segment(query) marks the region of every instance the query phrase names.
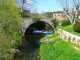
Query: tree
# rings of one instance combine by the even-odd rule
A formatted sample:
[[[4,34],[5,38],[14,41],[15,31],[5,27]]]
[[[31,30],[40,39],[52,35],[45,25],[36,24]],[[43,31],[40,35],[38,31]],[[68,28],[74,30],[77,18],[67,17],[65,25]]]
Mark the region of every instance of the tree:
[[[34,6],[36,2],[36,0],[21,0],[22,4],[21,11],[22,9],[22,13],[25,8],[30,9],[32,9]]]
[[[61,5],[66,16],[67,16],[71,23],[75,22],[75,20],[78,20],[78,14],[80,6],[80,0],[58,0],[58,1]]]
[[[48,16],[47,15],[48,18],[52,18],[53,12],[46,12]]]
[[[13,49],[17,46],[15,46],[19,40],[19,43],[21,41],[20,37],[21,39],[21,35],[18,35],[18,37],[15,37],[14,34],[17,35],[21,30],[21,22],[22,24],[20,13],[18,6],[17,8],[16,0],[3,0],[1,4],[0,5],[0,60],[4,60],[5,59],[10,60],[9,57],[10,59],[13,54],[13,52],[10,52],[9,49]],[[16,42],[11,42],[14,41]],[[13,37],[14,35],[14,39]],[[0,1],[1,3],[1,0]]]
[[[15,31],[19,31],[21,27],[20,28],[21,24],[20,26],[21,22],[21,16],[19,15],[20,13],[18,7],[17,9],[17,5],[15,1],[16,0],[13,0],[9,1],[11,0],[6,0],[3,5],[2,7],[1,5],[0,14],[0,18],[1,26],[4,32],[7,33],[13,34]],[[13,30],[13,28],[14,28],[14,29]]]

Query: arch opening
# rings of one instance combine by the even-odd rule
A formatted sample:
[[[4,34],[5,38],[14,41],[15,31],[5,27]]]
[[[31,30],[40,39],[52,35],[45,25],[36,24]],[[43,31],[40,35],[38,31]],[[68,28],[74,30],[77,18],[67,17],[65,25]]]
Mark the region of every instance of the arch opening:
[[[54,28],[48,23],[44,21],[37,21],[36,23],[32,23],[26,30],[24,34],[25,35],[33,34],[33,31],[50,31],[54,32]]]
[[[30,25],[26,30],[24,34],[24,37],[25,39],[28,43],[39,48],[40,47],[40,39],[43,38],[44,36],[47,36],[54,33],[53,32],[54,32],[53,27],[49,24],[43,21],[37,21],[37,22]],[[48,32],[47,31],[48,31]],[[47,32],[47,33],[46,33]]]

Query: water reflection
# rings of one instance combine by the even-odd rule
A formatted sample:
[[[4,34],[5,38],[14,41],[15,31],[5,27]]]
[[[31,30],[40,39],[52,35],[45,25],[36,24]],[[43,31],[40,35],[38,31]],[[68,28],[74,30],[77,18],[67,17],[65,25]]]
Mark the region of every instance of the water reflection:
[[[46,35],[48,35],[52,34],[51,30],[50,32],[48,31],[49,32],[45,31],[43,32],[41,31],[34,31],[32,35],[27,35],[23,37],[23,40],[20,46],[16,48],[19,49],[19,52],[16,52],[14,56],[14,59],[12,60],[40,60],[40,53],[39,55],[40,48],[39,50],[40,45],[40,41],[39,40]]]
[[[37,31],[33,31],[33,34],[41,35],[39,34],[46,36],[50,35],[54,32],[52,31],[45,31],[35,30]]]
[[[40,44],[39,42],[35,44],[34,42],[28,42],[25,40],[24,40],[21,45],[22,46],[20,46],[16,49],[19,49],[20,52],[15,53],[14,60],[40,60],[39,50]],[[38,45],[38,43],[39,43],[39,44]]]

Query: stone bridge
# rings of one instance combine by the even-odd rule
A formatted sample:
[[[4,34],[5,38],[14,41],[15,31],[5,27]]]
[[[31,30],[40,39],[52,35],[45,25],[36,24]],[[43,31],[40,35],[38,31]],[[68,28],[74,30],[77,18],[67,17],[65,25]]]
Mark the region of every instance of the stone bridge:
[[[34,23],[31,18],[23,18],[23,23],[22,32],[25,33],[26,29],[32,24]],[[54,28],[51,21],[53,19],[47,18],[43,19],[40,20],[43,21],[51,26],[54,32]]]

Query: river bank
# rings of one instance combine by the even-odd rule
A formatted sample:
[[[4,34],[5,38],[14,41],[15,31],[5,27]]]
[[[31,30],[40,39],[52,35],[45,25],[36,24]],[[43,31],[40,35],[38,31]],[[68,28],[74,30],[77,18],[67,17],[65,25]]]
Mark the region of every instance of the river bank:
[[[79,57],[80,56],[80,51],[75,49],[74,46],[70,43],[69,42],[66,42],[64,40],[61,39],[59,34],[53,34],[53,35],[46,37],[41,40],[42,43],[41,43],[41,46],[40,46],[40,56],[41,56],[41,60],[80,60],[80,57]],[[49,42],[51,39],[53,41],[52,43],[51,42]],[[47,40],[47,41],[46,40]],[[46,42],[45,42],[46,41]]]

